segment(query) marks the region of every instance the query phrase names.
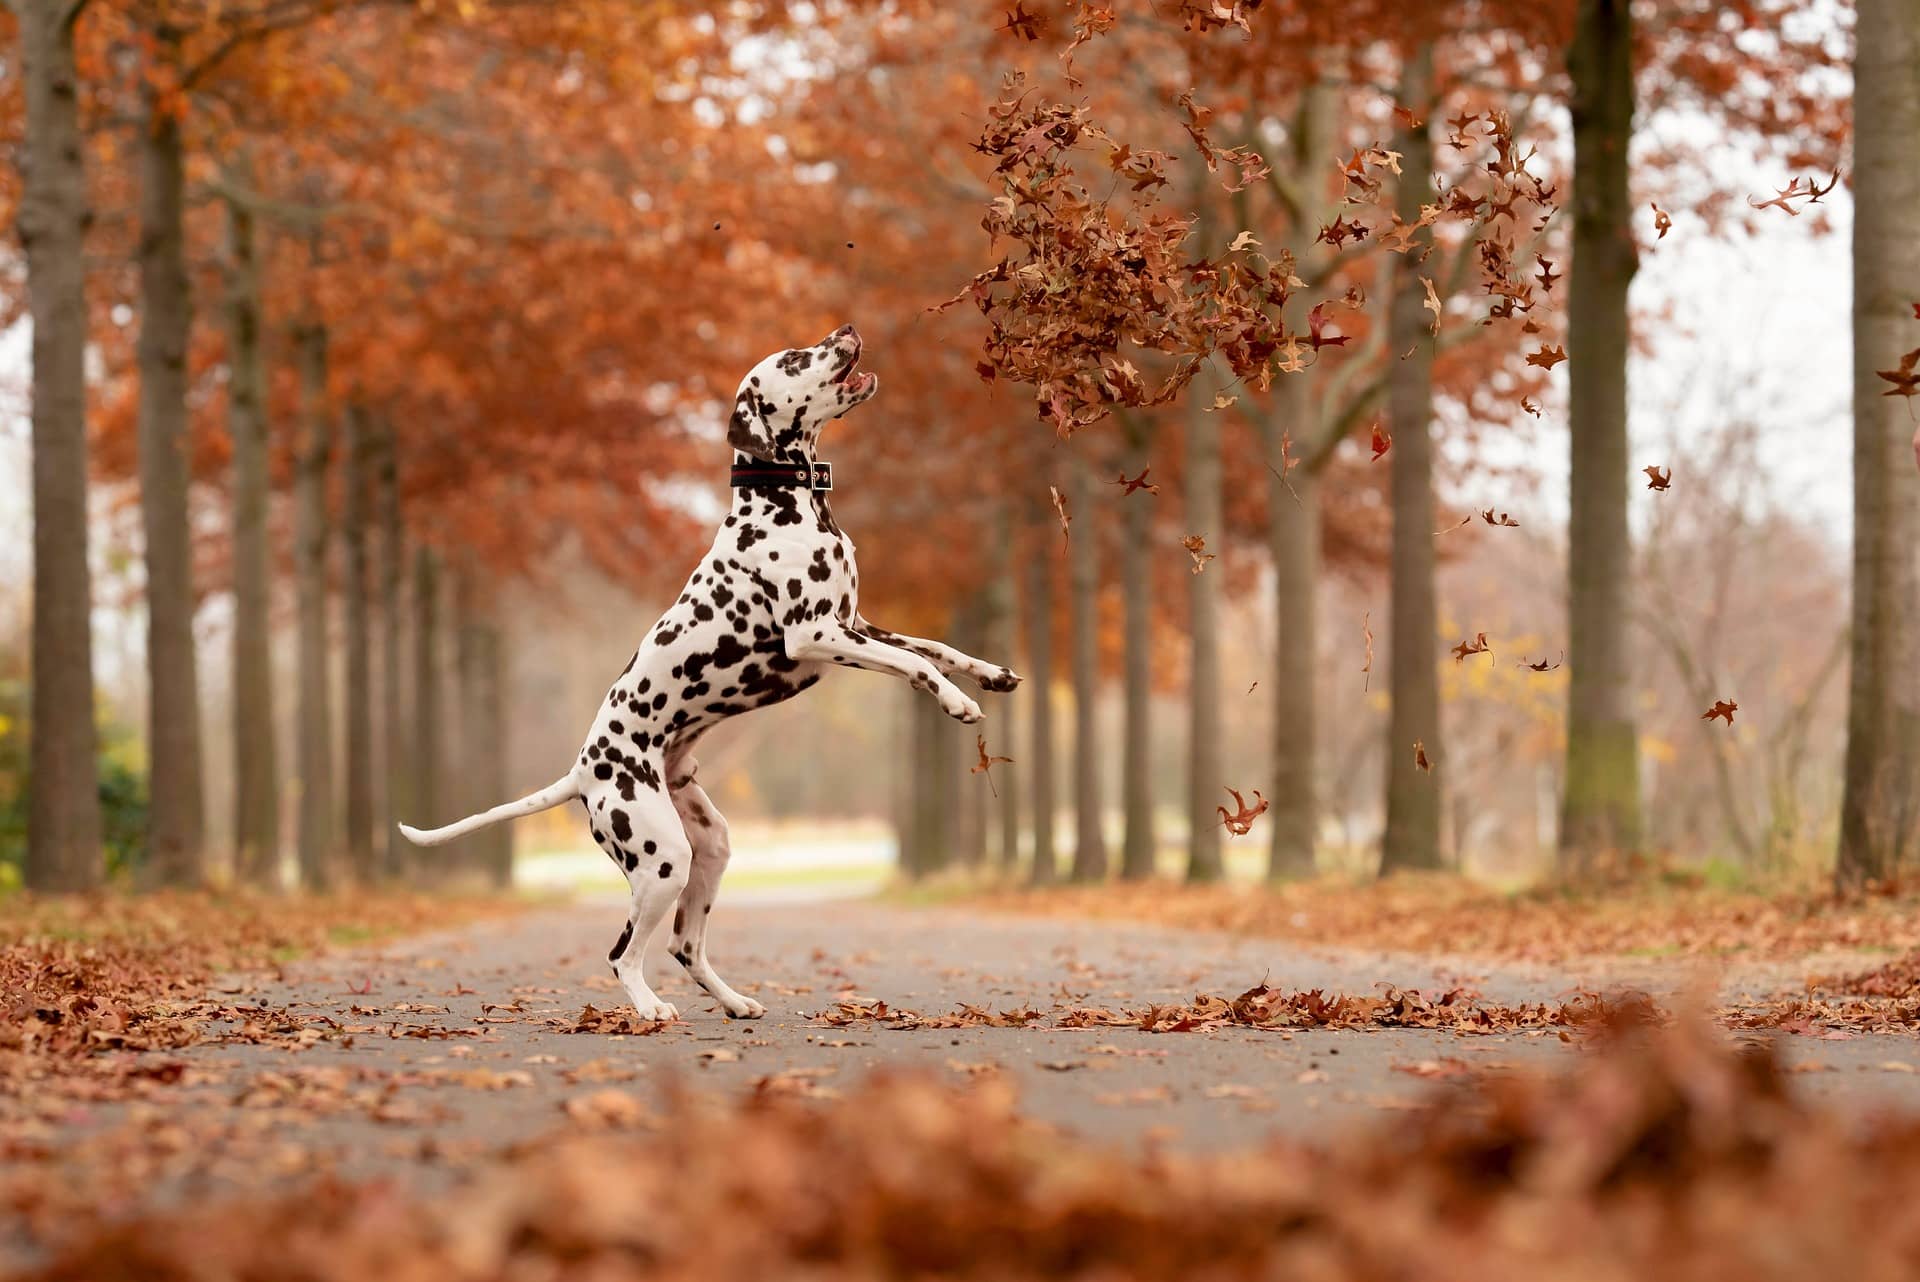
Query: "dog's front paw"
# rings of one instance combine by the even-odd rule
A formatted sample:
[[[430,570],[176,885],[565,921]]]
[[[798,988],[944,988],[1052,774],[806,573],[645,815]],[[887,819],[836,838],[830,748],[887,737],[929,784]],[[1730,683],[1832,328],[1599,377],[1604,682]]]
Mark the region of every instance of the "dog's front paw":
[[[736,995],[735,1000],[722,1002],[723,1008],[727,1016],[734,1019],[759,1019],[766,1014],[766,1007],[756,1000]]]
[[[644,1021],[672,1022],[680,1017],[677,1008],[673,1003],[656,1000],[650,1003],[637,1003],[635,1007],[637,1017]]]
[[[1021,683],[1023,678],[1008,668],[1001,667],[996,669],[989,669],[977,680],[982,689],[990,692],[1003,693],[1014,691]]]
[[[955,687],[948,685],[938,691],[941,709],[948,715],[966,724],[972,724],[983,720],[984,714],[976,702],[962,693]]]

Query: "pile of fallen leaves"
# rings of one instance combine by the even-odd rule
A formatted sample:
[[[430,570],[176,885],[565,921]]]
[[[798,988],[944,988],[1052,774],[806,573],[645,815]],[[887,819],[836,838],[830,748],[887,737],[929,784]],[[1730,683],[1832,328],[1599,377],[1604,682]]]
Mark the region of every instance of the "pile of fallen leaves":
[[[507,901],[405,893],[294,897],[196,893],[160,893],[138,896],[104,893],[82,898],[42,899],[22,896],[0,901],[0,1024],[0,1118],[13,1109],[34,1084],[58,1078],[90,1080],[94,1099],[151,1078],[161,1069],[101,1055],[105,1051],[173,1051],[203,1040],[222,1010],[204,997],[216,975],[271,969],[294,955],[316,952],[339,940],[359,940],[460,924],[506,908]]]
[[[1657,1009],[1646,995],[1634,993],[1612,998],[1585,992],[1565,1002],[1507,1004],[1492,1002],[1461,988],[1435,997],[1385,984],[1378,995],[1348,995],[1277,988],[1262,982],[1233,998],[1201,993],[1189,1003],[1170,1003],[1118,1009],[1058,1001],[1049,1012],[1030,1007],[996,1011],[966,1003],[944,1015],[929,1015],[879,1002],[846,999],[815,1015],[815,1022],[832,1028],[867,1022],[905,1031],[992,1027],[1133,1028],[1156,1033],[1198,1032],[1233,1026],[1272,1029],[1420,1029],[1467,1033],[1502,1033],[1534,1029],[1562,1029],[1659,1018]]]
[[[1008,1081],[988,1073],[958,1088],[920,1078],[880,1077],[839,1103],[773,1090],[731,1106],[682,1095],[662,1114],[554,1136],[479,1169],[462,1188],[415,1198],[386,1183],[323,1182],[283,1197],[186,1209],[88,1230],[34,1277],[51,1282],[118,1277],[361,1279],[758,1279],[780,1277],[1511,1279],[1906,1277],[1920,1270],[1920,1123],[1899,1120],[1862,1131],[1801,1104],[1766,1051],[1735,1052],[1718,1034],[1689,1026],[1624,1029],[1565,1076],[1465,1078],[1438,1088],[1423,1107],[1321,1149],[1291,1142],[1225,1157],[1118,1151],[1080,1142],[1021,1119]]]
[[[1698,886],[1641,883],[1590,894],[1542,890],[1510,894],[1445,874],[1357,882],[1332,878],[1273,886],[1190,886],[1161,881],[1028,890],[996,888],[969,899],[972,906],[1027,914],[1130,920],[1184,928],[1213,929],[1332,945],[1545,962],[1624,955],[1795,958],[1825,950],[1920,950],[1920,897],[1910,887],[1894,892],[1839,896],[1829,892],[1736,892]]]

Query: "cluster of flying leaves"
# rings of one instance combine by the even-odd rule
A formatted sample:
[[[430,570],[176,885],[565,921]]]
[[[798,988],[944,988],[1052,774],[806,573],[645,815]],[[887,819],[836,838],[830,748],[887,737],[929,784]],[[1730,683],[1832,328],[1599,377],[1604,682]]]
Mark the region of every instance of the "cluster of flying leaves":
[[[1017,73],[1010,75],[974,148],[991,159],[1002,190],[991,202],[982,224],[994,241],[1014,248],[945,305],[973,301],[989,323],[980,375],[1031,386],[1041,414],[1063,437],[1123,406],[1163,406],[1187,386],[1208,356],[1219,356],[1237,376],[1264,388],[1270,383],[1274,358],[1292,339],[1280,315],[1291,292],[1300,286],[1288,259],[1230,250],[1217,259],[1195,256],[1189,244],[1195,220],[1161,207],[1152,196],[1169,182],[1170,154],[1119,143],[1091,119],[1086,106],[1045,101]],[[1203,158],[1236,191],[1265,171],[1251,151],[1217,146],[1206,133],[1209,111],[1188,95],[1182,99],[1183,123]],[[1079,170],[1096,156],[1107,180],[1136,199],[1096,195]],[[1171,362],[1158,376],[1144,372],[1129,353],[1157,353]]]
[[[1689,1024],[1652,1028],[1625,1020],[1597,1035],[1598,1049],[1559,1075],[1466,1071],[1441,1059],[1407,1066],[1416,1077],[1452,1078],[1389,1120],[1338,1129],[1320,1143],[1280,1141],[1229,1157],[1114,1152],[1022,1120],[1008,1075],[982,1071],[958,1086],[923,1076],[880,1077],[826,1106],[808,1080],[774,1075],[746,1101],[727,1105],[682,1092],[657,1115],[611,1088],[567,1111],[571,1124],[475,1168],[455,1197],[338,1179],[223,1205],[190,1198],[128,1222],[97,1211],[27,1276],[50,1282],[126,1277],[292,1277],[329,1282],[378,1276],[492,1282],[529,1278],[650,1276],[668,1282],[731,1282],[775,1277],[1041,1279],[1348,1277],[1742,1279],[1911,1276],[1920,1261],[1920,1125],[1890,1120],[1868,1131],[1802,1100],[1769,1048],[1731,1046],[1721,1032]]]

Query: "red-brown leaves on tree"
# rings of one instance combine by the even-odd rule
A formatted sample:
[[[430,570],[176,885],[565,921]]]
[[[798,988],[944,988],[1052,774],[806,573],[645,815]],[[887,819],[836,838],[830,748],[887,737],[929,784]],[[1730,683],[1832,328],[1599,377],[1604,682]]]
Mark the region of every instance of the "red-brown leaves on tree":
[[[1258,789],[1253,790],[1254,801],[1249,804],[1238,790],[1227,788],[1236,804],[1236,811],[1230,812],[1223,806],[1216,807],[1222,818],[1222,823],[1232,835],[1239,836],[1247,834],[1256,818],[1268,809],[1269,804]]]
[[[1472,641],[1463,641],[1450,650],[1458,662],[1462,662],[1467,656],[1484,653],[1492,654],[1485,632],[1478,632]]]
[[[1642,469],[1648,478],[1647,489],[1658,491],[1665,491],[1669,489],[1672,475],[1671,467],[1663,470],[1656,465],[1649,465]]]
[[[1700,719],[1707,720],[1718,718],[1723,718],[1729,727],[1733,724],[1734,714],[1738,708],[1738,703],[1727,700],[1717,700],[1708,711],[1702,714]]]

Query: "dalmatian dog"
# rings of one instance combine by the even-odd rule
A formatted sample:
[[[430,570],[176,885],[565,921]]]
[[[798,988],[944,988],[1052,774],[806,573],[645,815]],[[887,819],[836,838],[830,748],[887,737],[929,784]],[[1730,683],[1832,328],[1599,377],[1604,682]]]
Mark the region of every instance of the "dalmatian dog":
[[[693,747],[704,732],[725,718],[787,700],[816,683],[835,664],[895,676],[937,699],[943,711],[966,724],[981,720],[981,708],[951,680],[961,676],[989,691],[1012,691],[1020,676],[937,642],[899,635],[870,624],[859,612],[854,544],[836,523],[830,507],[831,471],[814,456],[823,427],[876,395],[878,377],[858,369],[862,340],[849,324],[813,346],[777,352],[755,366],[738,388],[727,432],[733,455],[731,506],[709,551],[610,688],[574,766],[555,783],[530,795],[434,830],[400,829],[416,845],[438,845],[498,822],[547,810],[578,797],[596,841],[626,875],[631,892],[631,912],[608,957],[613,970],[643,1020],[677,1019],[677,1007],[658,998],[641,971],[646,945],[671,911],[671,955],[731,1018],[760,1018],[766,1008],[723,982],[706,955],[707,924],[730,852],[727,824],[697,781]]]

